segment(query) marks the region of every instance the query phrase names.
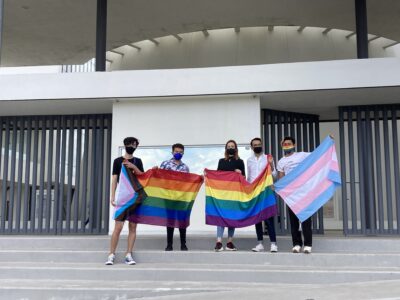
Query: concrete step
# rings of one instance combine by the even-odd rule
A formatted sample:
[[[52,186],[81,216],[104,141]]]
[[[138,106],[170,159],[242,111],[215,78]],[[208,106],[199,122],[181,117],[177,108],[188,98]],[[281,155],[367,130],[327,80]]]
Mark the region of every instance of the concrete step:
[[[328,268],[333,266],[339,268],[345,267],[360,268],[370,267],[375,268],[400,268],[400,253],[362,253],[358,254],[348,253],[313,253],[309,255],[301,254],[296,254],[284,252],[274,253],[265,252],[261,253],[256,253],[248,251],[224,252],[217,253],[210,251],[190,251],[186,252],[176,251],[171,252],[148,250],[150,251],[135,251],[133,254],[134,259],[140,264],[169,264],[173,265],[178,264],[209,265],[217,264],[220,265],[248,265],[254,267],[261,266],[268,267],[272,266],[303,267]],[[13,262],[20,263],[33,263],[39,266],[43,263],[90,263],[101,265],[105,262],[107,255],[106,251],[54,250],[0,250],[0,262],[2,265]],[[117,252],[116,263],[122,262],[124,258],[124,252]]]
[[[16,299],[44,300],[48,299],[55,300],[100,300],[154,299],[161,300],[171,299],[178,300],[193,300],[216,299],[222,300],[235,299],[257,300],[265,298],[285,300],[300,299],[323,299],[327,300],[346,299],[358,300],[371,299],[397,299],[400,292],[400,281],[394,280],[371,282],[318,285],[283,284],[269,283],[262,284],[258,283],[246,283],[224,284],[220,282],[150,282],[142,281],[138,284],[128,280],[116,282],[112,281],[68,280],[63,281],[57,280],[0,280],[0,294],[3,299],[11,300]]]
[[[46,237],[40,236],[0,236],[0,249],[5,250],[29,250],[33,249],[40,250],[101,250],[106,251],[109,247],[110,238],[107,236],[51,236]],[[360,237],[314,236],[313,243],[313,251],[317,253],[336,253],[340,252],[345,253],[400,253],[400,237]],[[165,248],[166,240],[165,235],[159,235],[141,236],[139,235],[135,244],[135,250],[161,250]],[[214,236],[210,234],[209,236],[188,236],[187,243],[190,250],[202,250],[206,251],[214,249],[215,243]],[[255,236],[237,236],[234,242],[238,249],[247,251],[254,247],[256,243]],[[281,236],[277,238],[280,251],[287,252],[291,250],[292,246],[291,238],[288,236]],[[119,243],[119,248],[126,248],[126,236],[122,236]],[[180,247],[179,240],[175,238],[174,245],[177,250]],[[264,244],[269,248],[269,242],[267,237]]]
[[[145,235],[138,238],[135,246],[134,257],[138,264],[134,266],[123,265],[124,249],[126,245],[126,237],[121,238],[115,266],[104,266],[110,241],[108,236],[70,236],[66,237],[20,236],[0,236],[0,299],[102,299],[106,300],[117,299],[196,299],[212,298],[230,299],[234,298],[259,299],[267,288],[272,293],[280,287],[281,294],[274,294],[279,299],[296,299],[296,294],[291,295],[286,290],[296,290],[305,286],[323,286],[324,290],[319,294],[324,299],[329,299],[327,291],[335,292],[333,285],[343,288],[346,284],[366,284],[362,287],[370,293],[375,283],[400,282],[400,238],[375,238],[318,236],[314,238],[313,253],[309,255],[290,253],[292,240],[288,236],[278,237],[279,253],[256,253],[249,251],[255,244],[254,236],[236,236],[235,243],[241,251],[214,253],[214,237],[194,235],[188,239],[189,252],[178,251],[166,252],[162,250],[165,246],[165,235]],[[396,285],[394,283],[391,288],[381,294],[390,299],[394,294]],[[368,298],[369,293],[358,293],[358,299]],[[311,294],[307,299],[314,299],[316,294]],[[175,245],[179,250],[179,241],[175,240]],[[282,293],[288,297],[279,297]]]
[[[20,279],[25,280],[86,280],[90,279],[96,281],[111,281],[115,282],[124,281],[128,278],[133,282],[148,281],[165,281],[184,282],[190,281],[195,282],[251,283],[310,284],[359,282],[383,280],[400,280],[400,270],[396,268],[366,268],[362,269],[342,268],[316,268],[312,267],[302,268],[288,268],[284,266],[277,267],[265,266],[256,267],[247,265],[221,265],[165,264],[152,264],[144,263],[133,266],[129,266],[121,264],[112,266],[105,266],[97,264],[73,263],[68,264],[48,263],[35,264],[29,263],[21,264],[12,263],[0,265],[0,280]]]

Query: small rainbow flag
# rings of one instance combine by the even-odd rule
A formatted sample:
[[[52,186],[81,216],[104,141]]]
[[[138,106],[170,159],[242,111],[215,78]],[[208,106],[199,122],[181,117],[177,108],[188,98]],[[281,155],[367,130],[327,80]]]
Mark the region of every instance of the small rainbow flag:
[[[130,221],[135,223],[182,228],[188,227],[190,223],[190,217],[192,206],[203,181],[203,177],[199,175],[168,170],[158,169],[152,169],[141,175],[137,175],[138,180],[143,186],[147,196],[143,203],[137,207],[133,214],[129,217]]]
[[[273,180],[271,172],[271,168],[268,164],[265,169],[252,183],[248,183],[241,174],[234,172],[205,170],[206,198],[206,224],[211,225],[239,228],[249,226],[265,220],[277,214],[277,207],[274,192],[271,188],[273,184]]]

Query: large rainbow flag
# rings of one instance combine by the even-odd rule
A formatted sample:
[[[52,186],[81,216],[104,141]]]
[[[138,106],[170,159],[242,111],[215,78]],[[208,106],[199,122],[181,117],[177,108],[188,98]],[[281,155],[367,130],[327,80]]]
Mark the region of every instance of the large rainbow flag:
[[[128,219],[132,222],[146,224],[179,228],[185,228],[189,226],[190,222],[190,216],[193,204],[199,190],[203,181],[203,177],[199,175],[160,169],[152,169],[141,175],[137,175],[138,180],[142,185],[148,197],[138,206],[134,212]]]
[[[273,181],[271,172],[271,168],[268,164],[265,170],[252,183],[248,183],[241,174],[234,172],[205,170],[206,198],[206,224],[211,225],[239,228],[249,226],[265,220],[277,214],[276,198],[272,189]]]
[[[336,188],[341,185],[341,181],[334,140],[328,136],[313,152],[292,171],[275,183],[275,192],[280,195],[285,202],[302,222],[310,217],[334,195]]]

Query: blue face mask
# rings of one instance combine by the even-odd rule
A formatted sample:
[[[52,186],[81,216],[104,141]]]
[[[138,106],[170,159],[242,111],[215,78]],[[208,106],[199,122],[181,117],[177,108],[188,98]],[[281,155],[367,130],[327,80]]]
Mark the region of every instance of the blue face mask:
[[[173,155],[174,159],[179,161],[180,160],[182,159],[183,155],[182,153],[174,153]]]

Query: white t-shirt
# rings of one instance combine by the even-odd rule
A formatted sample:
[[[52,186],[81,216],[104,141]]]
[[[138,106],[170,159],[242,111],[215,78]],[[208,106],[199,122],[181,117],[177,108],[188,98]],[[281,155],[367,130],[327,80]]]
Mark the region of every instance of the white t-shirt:
[[[278,162],[277,169],[277,171],[285,173],[286,176],[287,175],[294,169],[309,155],[310,155],[310,152],[296,152],[291,155],[282,157]]]
[[[264,154],[257,158],[253,153],[252,155],[247,161],[247,181],[251,183],[252,182],[257,178],[260,173],[264,170],[268,162],[267,159],[267,155]],[[277,171],[276,171],[274,162],[272,162],[272,167],[271,165],[272,171],[272,175],[274,179],[277,175]]]

